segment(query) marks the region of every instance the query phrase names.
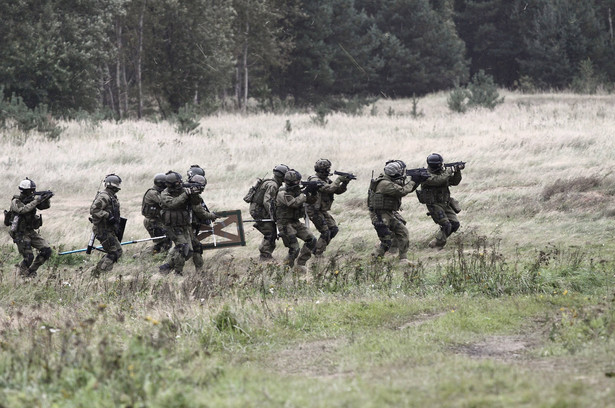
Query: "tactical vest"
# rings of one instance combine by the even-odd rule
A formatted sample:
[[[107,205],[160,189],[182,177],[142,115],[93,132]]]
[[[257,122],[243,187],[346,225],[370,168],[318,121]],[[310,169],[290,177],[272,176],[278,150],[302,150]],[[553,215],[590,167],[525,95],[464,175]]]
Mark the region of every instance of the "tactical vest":
[[[416,191],[418,199],[420,203],[429,205],[436,204],[447,204],[450,199],[450,191],[447,184],[442,186],[422,186],[421,189]]]
[[[263,206],[264,204],[263,202],[266,189],[266,183],[271,181],[275,183],[275,180],[271,179],[264,179],[260,184],[253,197],[252,202],[258,205]]]
[[[162,211],[161,216],[163,222],[166,226],[177,227],[189,226],[192,222],[192,212],[191,207],[190,200],[186,200],[184,208],[179,208],[173,209],[162,207]],[[179,196],[182,192],[182,190],[179,190],[177,196],[173,196],[175,197]]]
[[[303,206],[298,207],[300,208],[295,208],[287,206],[281,206],[277,205],[275,209],[276,216],[276,220],[297,220],[303,218],[305,214],[305,211]],[[301,193],[300,188],[295,191],[285,190],[290,193],[295,197],[298,197]]]
[[[149,188],[146,192],[143,197],[142,204],[142,215],[148,218],[155,218],[153,219],[159,218],[161,213],[162,208],[157,202],[146,201],[147,194],[151,191],[155,191],[159,194],[161,193],[154,188]]]
[[[13,222],[14,217],[18,216],[19,218],[16,231],[24,231],[30,229],[39,229],[42,225],[42,218],[36,214],[36,208],[31,211],[25,214],[17,214],[11,211],[10,223],[9,224]],[[20,195],[16,195],[12,198],[18,200],[25,204],[30,203],[34,197],[29,200],[24,200]]]
[[[378,192],[376,192],[377,186],[384,178],[383,176],[380,176],[376,179],[371,181],[369,190],[368,191],[368,207],[370,211],[384,210],[385,211],[398,211],[401,207],[402,200],[401,197],[395,197]]]

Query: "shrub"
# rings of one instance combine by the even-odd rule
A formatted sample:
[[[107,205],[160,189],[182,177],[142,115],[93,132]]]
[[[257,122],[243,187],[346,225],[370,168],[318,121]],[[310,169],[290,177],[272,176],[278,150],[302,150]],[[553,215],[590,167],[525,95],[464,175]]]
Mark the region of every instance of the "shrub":
[[[468,103],[468,107],[484,107],[492,110],[499,104],[503,103],[504,99],[503,97],[500,98],[492,76],[487,74],[483,70],[479,70],[479,72],[475,74],[467,88],[469,92]]]
[[[24,103],[22,98],[13,94],[10,99],[5,99],[3,93],[3,88],[0,86],[0,129],[5,130],[15,128],[27,135],[32,131],[36,131],[44,135],[49,139],[58,139],[64,129],[58,125],[49,112],[47,105],[42,104],[37,106],[32,110]]]
[[[467,108],[466,99],[469,97],[467,89],[457,86],[451,92],[447,98],[447,102],[449,109],[453,111],[458,113],[462,113],[466,112]]]
[[[192,135],[198,133],[198,127],[200,126],[199,117],[197,113],[196,109],[193,105],[187,104],[180,108],[177,114],[174,118],[175,123],[175,129],[177,133],[184,134]]]

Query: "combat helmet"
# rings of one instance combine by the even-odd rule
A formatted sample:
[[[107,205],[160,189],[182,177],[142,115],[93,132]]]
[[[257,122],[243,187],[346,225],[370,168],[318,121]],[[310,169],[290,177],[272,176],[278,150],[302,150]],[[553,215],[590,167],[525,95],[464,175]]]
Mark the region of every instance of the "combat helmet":
[[[205,171],[199,165],[195,164],[193,166],[192,164],[187,172],[187,175],[189,180],[194,176],[196,175],[205,176]]]
[[[205,177],[201,175],[195,174],[197,175],[193,175],[190,180],[193,183],[199,184],[203,187],[201,187],[201,191],[204,189],[207,184],[207,181]]]
[[[26,177],[25,179],[20,182],[18,187],[21,192],[25,193],[30,193],[35,191],[36,187],[36,186],[35,182]]]
[[[432,153],[427,157],[427,161],[428,167],[430,170],[435,171],[441,169],[441,168],[443,164],[443,158],[440,154],[436,153]]]
[[[165,174],[165,183],[168,188],[174,188],[181,187],[182,180],[182,176],[178,173],[173,171],[170,171]]]
[[[328,176],[330,172],[331,164],[331,162],[327,159],[320,159],[314,164],[314,169],[317,173],[324,174]]]
[[[390,177],[394,179],[396,179],[400,178],[404,176],[404,166],[396,160],[394,161],[390,161],[385,165],[384,169],[384,173]]]
[[[107,175],[104,180],[104,185],[107,189],[108,188],[110,187],[119,191],[121,189],[120,186],[122,181],[120,177],[117,175],[112,173],[112,174]]]
[[[287,186],[293,187],[299,185],[300,182],[302,177],[300,173],[294,169],[290,169],[285,173],[284,177],[284,181]]]
[[[280,165],[276,165],[273,169],[273,172],[274,176],[281,178],[284,178],[285,175],[289,169],[289,168],[287,165],[283,164],[278,164]]]
[[[155,175],[154,180],[154,184],[156,187],[163,188],[166,186],[166,175],[163,173],[159,173]]]

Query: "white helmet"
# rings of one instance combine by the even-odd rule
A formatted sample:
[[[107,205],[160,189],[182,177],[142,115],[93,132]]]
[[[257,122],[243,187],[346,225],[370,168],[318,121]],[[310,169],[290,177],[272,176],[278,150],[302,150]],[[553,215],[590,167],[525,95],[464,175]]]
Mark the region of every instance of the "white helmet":
[[[26,177],[25,179],[20,182],[19,186],[18,186],[21,191],[28,190],[35,190],[36,186],[36,184],[31,180]]]
[[[118,176],[114,174],[110,174],[105,177],[104,182],[105,187],[112,187],[116,188],[120,191],[121,178]]]
[[[390,161],[384,168],[384,173],[389,176],[393,178],[398,178],[403,177],[403,173],[404,169],[402,165],[397,161]]]

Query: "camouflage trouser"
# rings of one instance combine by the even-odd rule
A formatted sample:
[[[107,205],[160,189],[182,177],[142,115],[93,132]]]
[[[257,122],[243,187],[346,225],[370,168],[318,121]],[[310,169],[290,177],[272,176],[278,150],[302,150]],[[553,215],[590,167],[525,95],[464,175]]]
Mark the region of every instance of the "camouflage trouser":
[[[171,239],[174,244],[174,246],[169,252],[166,258],[165,263],[175,270],[176,273],[181,274],[186,261],[193,255],[192,238],[193,235],[191,226],[186,226],[166,227],[167,236]]]
[[[440,226],[440,227],[435,236],[436,245],[441,247],[446,244],[448,236],[459,229],[460,225],[456,214],[449,204],[429,204],[427,208],[434,222]]]
[[[380,241],[380,245],[374,255],[379,256],[383,256],[391,247],[393,240],[395,240],[398,248],[398,253],[399,259],[406,259],[409,245],[409,234],[405,225],[405,221],[397,211],[388,211],[380,210],[378,211],[370,211],[370,218]]]
[[[316,210],[308,206],[307,209],[307,213],[310,219],[320,234],[314,252],[315,255],[319,255],[323,253],[330,242],[337,234],[339,230],[335,221],[331,215],[326,211]]]
[[[20,254],[23,258],[20,267],[23,271],[28,270],[34,273],[51,255],[52,251],[46,240],[34,230],[28,229],[24,231],[10,232],[10,235],[17,247]],[[32,248],[38,249],[38,253],[36,257],[34,256]]]
[[[271,258],[274,250],[276,246],[277,234],[277,228],[275,222],[256,222],[253,227],[258,230],[262,235],[263,233],[263,238],[259,247],[260,256],[263,258]]]
[[[203,267],[204,263],[203,254],[203,245],[199,240],[197,236],[199,230],[192,229],[191,242],[193,251],[192,258],[196,271],[201,271]]]
[[[298,264],[299,265],[305,265],[311,256],[312,252],[316,245],[317,239],[309,230],[302,221],[296,220],[287,220],[278,222],[280,236],[284,244],[289,250],[287,261],[287,266],[293,266],[296,259]],[[304,245],[300,248],[298,241],[298,238],[304,241]]]
[[[159,219],[151,218],[144,218],[144,226],[147,231],[151,237],[163,236],[167,234],[166,233],[164,225]],[[154,244],[154,250],[157,252],[167,251],[172,245],[171,239],[167,238],[153,240]]]
[[[103,249],[106,253],[98,262],[95,269],[98,273],[103,272],[110,272],[113,268],[113,264],[117,262],[122,255],[123,251],[119,241],[114,231],[106,228],[96,228],[95,226],[94,231],[96,237],[100,242]]]

